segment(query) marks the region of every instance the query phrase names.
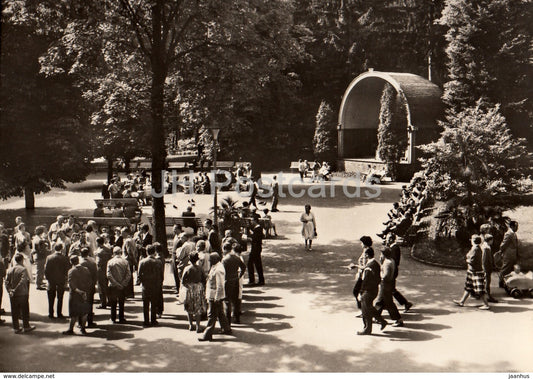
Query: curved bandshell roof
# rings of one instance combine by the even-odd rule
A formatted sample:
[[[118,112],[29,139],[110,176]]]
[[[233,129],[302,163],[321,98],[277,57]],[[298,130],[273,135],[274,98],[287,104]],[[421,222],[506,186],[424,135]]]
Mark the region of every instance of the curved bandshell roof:
[[[390,72],[369,71],[360,75],[353,80],[345,91],[342,101],[339,114],[339,124],[341,129],[375,128],[376,117],[379,113],[379,105],[382,89],[387,81],[394,87],[398,94],[406,100],[407,108],[408,125],[415,128],[438,128],[436,120],[442,117],[443,111],[443,105],[441,99],[442,91],[437,85],[422,77],[414,74]]]

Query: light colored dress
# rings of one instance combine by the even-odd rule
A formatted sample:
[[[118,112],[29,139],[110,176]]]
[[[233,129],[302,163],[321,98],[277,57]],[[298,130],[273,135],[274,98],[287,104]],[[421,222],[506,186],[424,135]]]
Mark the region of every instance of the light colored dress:
[[[311,212],[308,214],[304,212],[301,216],[300,220],[303,224],[302,231],[302,235],[305,239],[310,240],[314,239],[316,237],[315,234],[315,230],[316,226],[315,223],[315,219],[313,213]]]

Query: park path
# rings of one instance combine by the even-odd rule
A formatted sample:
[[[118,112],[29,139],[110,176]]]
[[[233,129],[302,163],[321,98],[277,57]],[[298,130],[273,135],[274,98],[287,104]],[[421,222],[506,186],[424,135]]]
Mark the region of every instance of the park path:
[[[9,326],[0,326],[0,371],[92,371],[132,372],[141,371],[229,372],[233,371],[258,372],[532,372],[533,299],[517,300],[505,297],[502,290],[494,289],[500,301],[491,311],[478,311],[473,300],[463,308],[456,308],[450,301],[462,292],[465,271],[431,267],[412,260],[404,249],[398,286],[415,307],[405,315],[405,328],[388,327],[382,332],[375,330],[374,336],[358,336],[354,333],[361,328],[362,320],[354,317],[356,310],[351,293],[353,274],[344,267],[360,254],[358,238],[365,233],[374,237],[389,206],[398,197],[399,185],[386,185],[378,199],[336,197],[323,199],[283,199],[280,204],[281,213],[272,214],[281,237],[265,241],[264,258],[267,286],[245,289],[242,324],[234,326],[234,336],[216,335],[213,343],[199,343],[195,333],[188,331],[185,313],[172,294],[170,275],[166,276],[165,312],[159,328],[142,329],[142,306],[138,287],[136,298],[126,303],[127,325],[111,325],[106,311],[96,310],[97,329],[92,329],[88,336],[63,337],[59,332],[66,329],[66,322],[50,322],[47,317],[46,293],[32,288],[30,298],[31,318],[37,329],[29,335],[14,335]],[[37,205],[52,207],[59,202],[64,209],[91,209],[95,193],[87,192],[84,186],[53,193],[37,197]],[[318,239],[311,253],[302,248],[299,218],[305,202],[311,203],[318,222]],[[206,215],[212,201],[209,196],[195,196],[197,214]],[[169,203],[184,209],[187,197],[180,193],[169,198]],[[18,201],[0,202],[0,212],[22,206]],[[8,299],[4,297],[2,307],[9,311]],[[168,205],[167,212],[178,212]]]

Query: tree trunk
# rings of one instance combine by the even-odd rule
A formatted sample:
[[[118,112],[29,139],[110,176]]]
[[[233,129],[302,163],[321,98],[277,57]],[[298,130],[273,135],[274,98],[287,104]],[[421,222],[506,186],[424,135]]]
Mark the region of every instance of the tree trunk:
[[[107,162],[107,183],[108,185],[111,184],[111,180],[113,176],[113,158],[109,156],[107,158],[106,156]]]
[[[25,208],[31,210],[35,209],[35,198],[34,193],[32,189],[28,187],[25,187],[24,193],[25,195]]]
[[[151,104],[152,128],[152,139],[151,143],[152,163],[152,186],[154,194],[160,194],[162,195],[153,197],[153,217],[155,224],[155,240],[161,244],[164,250],[164,256],[168,256],[167,242],[165,226],[165,218],[164,197],[162,189],[163,182],[162,177],[162,172],[165,168],[166,150],[165,145],[165,137],[163,120],[164,104],[164,84],[167,73],[166,62],[164,62],[164,47],[161,40],[162,14],[162,4],[161,0],[157,0],[152,7],[152,25],[153,35],[151,60],[152,68]]]

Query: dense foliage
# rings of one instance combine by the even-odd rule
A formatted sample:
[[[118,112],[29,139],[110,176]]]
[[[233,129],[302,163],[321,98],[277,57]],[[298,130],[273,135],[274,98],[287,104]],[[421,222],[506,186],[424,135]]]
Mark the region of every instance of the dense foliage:
[[[400,161],[405,155],[408,142],[407,140],[408,134],[407,117],[404,98],[397,94],[393,86],[387,83],[384,87],[380,101],[380,107],[378,133],[378,155],[380,159],[386,162],[389,175],[391,176],[392,180],[396,180],[397,172],[397,167]]]
[[[316,126],[313,141],[313,147],[315,158],[322,162],[323,161],[329,162],[330,164],[334,162],[336,155],[336,135],[337,115],[326,101],[322,101],[318,110],[316,117]]]
[[[533,14],[533,8],[529,0],[447,0],[439,22],[446,27],[446,46],[448,79],[444,85],[443,99],[451,111],[458,112],[475,105],[479,99],[488,106],[501,104],[501,111],[507,120],[512,131],[518,137],[531,137],[533,123],[533,110],[531,78],[532,39],[533,25],[531,21]]]
[[[48,46],[58,36],[52,31],[44,31],[35,23],[26,22],[24,15],[15,3],[6,2],[2,7],[1,50],[0,168],[0,199],[25,194],[27,208],[34,208],[34,193],[47,192],[52,187],[63,187],[66,181],[73,182],[83,181],[89,171],[88,159],[91,149],[90,135],[85,110],[80,91],[73,85],[73,81],[65,73],[50,79],[40,72],[39,57],[46,52]]]
[[[430,194],[438,200],[449,201],[449,210],[457,221],[464,224],[474,218],[485,217],[490,207],[498,206],[502,210],[516,206],[516,196],[532,190],[523,181],[531,172],[531,163],[524,140],[518,140],[512,136],[500,111],[498,106],[486,109],[478,102],[477,106],[468,108],[455,115],[451,113],[442,124],[443,130],[439,141],[421,147],[427,155],[423,164]]]

